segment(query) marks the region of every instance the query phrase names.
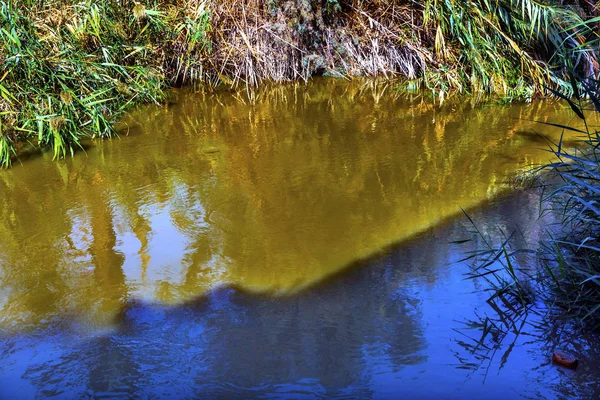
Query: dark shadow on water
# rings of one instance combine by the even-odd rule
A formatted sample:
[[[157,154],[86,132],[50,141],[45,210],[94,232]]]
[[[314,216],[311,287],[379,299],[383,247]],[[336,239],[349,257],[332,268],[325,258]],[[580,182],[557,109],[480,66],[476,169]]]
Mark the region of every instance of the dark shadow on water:
[[[49,149],[44,149],[30,145],[25,145],[18,153],[18,157],[12,160],[12,168],[23,166],[25,166],[29,163],[39,158],[46,157],[52,158],[52,151]],[[88,140],[84,139],[79,147],[75,147],[74,150],[73,156],[79,156],[94,148],[96,145]],[[58,162],[63,162],[59,160]]]
[[[519,131],[521,130],[515,132],[515,135],[523,139],[533,143],[538,143],[543,146],[540,148],[549,149],[554,148],[558,145],[555,140],[547,136],[534,131]],[[562,141],[562,145],[569,148],[577,147],[580,143],[580,141],[575,139],[566,139]]]

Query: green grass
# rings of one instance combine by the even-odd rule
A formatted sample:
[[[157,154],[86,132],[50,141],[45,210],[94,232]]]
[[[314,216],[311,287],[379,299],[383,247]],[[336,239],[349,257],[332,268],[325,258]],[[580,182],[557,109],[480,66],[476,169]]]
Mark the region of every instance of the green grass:
[[[494,243],[477,230],[473,232],[482,244],[465,258],[478,260],[469,278],[484,279],[491,294],[488,304],[498,298],[502,299],[497,308],[518,316],[537,302],[544,302],[547,314],[564,317],[587,329],[600,330],[600,132],[590,124],[589,113],[600,112],[600,82],[592,79],[576,78],[572,75],[572,87],[573,99],[554,91],[556,95],[568,103],[576,116],[583,121],[585,129],[546,123],[550,125],[562,127],[565,133],[580,135],[580,145],[573,149],[565,149],[561,139],[552,150],[556,161],[542,167],[547,172],[540,212],[549,213],[557,220],[542,240],[531,244],[533,250],[525,250],[512,247],[512,235],[506,235],[502,243]],[[517,257],[524,252],[533,253],[536,267],[522,266]]]
[[[50,148],[57,159],[73,153],[85,138],[108,137],[114,134],[112,122],[133,104],[162,101],[170,81],[166,75],[177,76],[181,81],[194,72],[194,66],[187,62],[190,53],[202,51],[207,47],[206,33],[210,28],[207,11],[170,8],[152,9],[126,2],[108,1],[77,1],[0,1],[0,141],[0,165],[9,166],[19,144],[26,141],[43,148]]]
[[[547,195],[546,200],[552,210],[561,217],[562,234],[551,236],[545,246],[545,252],[548,256],[543,261],[546,285],[551,292],[557,294],[556,304],[578,318],[582,323],[595,329],[600,329],[600,131],[590,125],[584,109],[600,112],[600,82],[590,79],[582,80],[583,92],[578,91],[574,85],[574,99],[565,98],[578,117],[583,120],[586,129],[567,128],[580,134],[582,147],[576,150],[570,150],[563,147],[561,139],[554,151],[557,161],[545,167],[561,181],[559,185]]]
[[[598,55],[592,42],[597,37],[574,8],[549,1],[521,0],[480,0],[468,1],[428,0],[425,4],[425,22],[435,33],[434,45],[436,54],[441,62],[440,71],[430,75],[428,85],[438,90],[447,91],[453,88],[463,89],[475,95],[498,94],[509,100],[530,98],[546,85],[555,87],[563,93],[569,93],[570,86],[566,80],[563,66],[569,64],[572,68],[585,73],[594,70]]]

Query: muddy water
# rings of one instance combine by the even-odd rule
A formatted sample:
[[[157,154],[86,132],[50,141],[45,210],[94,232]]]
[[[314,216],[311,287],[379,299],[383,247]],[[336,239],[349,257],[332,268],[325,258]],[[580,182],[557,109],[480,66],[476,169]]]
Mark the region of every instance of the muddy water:
[[[323,79],[304,85],[287,85],[253,92],[209,94],[177,91],[168,106],[145,108],[133,113],[120,124],[122,140],[91,143],[85,153],[58,163],[47,157],[34,157],[0,174],[0,352],[4,361],[0,367],[0,397],[101,397],[250,398],[389,397],[396,394],[456,398],[511,395],[558,397],[593,393],[593,368],[569,375],[548,364],[547,353],[560,342],[522,340],[507,362],[471,353],[455,330],[485,304],[479,283],[462,280],[467,267],[456,263],[465,251],[448,244],[464,226],[460,208],[478,214],[487,228],[518,226],[537,234],[537,200],[533,194],[508,195],[507,176],[518,169],[549,160],[546,140],[558,141],[560,132],[528,121],[570,122],[572,112],[550,103],[472,108],[460,101],[440,108],[423,101],[398,98],[390,86],[374,82],[348,82]],[[571,350],[585,355],[586,345]]]

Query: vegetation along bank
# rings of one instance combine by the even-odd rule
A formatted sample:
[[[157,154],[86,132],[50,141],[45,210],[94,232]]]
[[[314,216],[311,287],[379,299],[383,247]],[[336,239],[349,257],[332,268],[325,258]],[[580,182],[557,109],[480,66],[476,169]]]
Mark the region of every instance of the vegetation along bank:
[[[255,86],[264,81],[278,82],[308,78],[316,74],[350,77],[359,75],[403,77],[409,90],[428,89],[441,99],[450,91],[468,92],[479,97],[492,94],[508,99],[533,97],[546,85],[571,95],[564,72],[567,65],[584,77],[597,74],[597,8],[590,1],[476,0],[472,1],[346,0],[225,0],[150,0],[139,2],[130,0],[80,1],[1,0],[0,5],[0,165],[9,166],[24,145],[51,149],[57,159],[73,152],[84,138],[107,137],[113,134],[112,122],[133,104],[163,102],[166,88],[197,83],[213,86],[245,84]]]

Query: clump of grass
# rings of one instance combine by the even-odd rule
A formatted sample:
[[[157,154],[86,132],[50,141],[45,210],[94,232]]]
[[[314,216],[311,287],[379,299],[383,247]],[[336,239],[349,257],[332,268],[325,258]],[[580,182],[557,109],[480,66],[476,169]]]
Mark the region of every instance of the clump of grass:
[[[561,182],[545,199],[552,210],[560,215],[562,229],[560,234],[550,237],[545,247],[546,256],[542,261],[544,268],[547,272],[546,281],[549,290],[557,294],[556,304],[571,314],[578,317],[581,322],[595,329],[600,329],[600,131],[590,126],[584,111],[584,96],[588,99],[594,111],[600,112],[600,82],[590,79],[582,80],[583,92],[578,91],[576,83],[573,84],[574,100],[564,97],[576,114],[585,124],[585,131],[570,127],[566,128],[582,135],[582,146],[574,151],[562,147],[562,140],[554,151],[557,161],[546,166]]]
[[[502,299],[501,307],[497,307],[498,315],[505,315],[507,310],[518,317],[523,310],[528,310],[538,301],[544,302],[549,313],[557,312],[584,327],[595,330],[600,328],[600,132],[589,124],[586,110],[600,112],[600,83],[592,79],[576,79],[572,74],[573,99],[551,90],[568,103],[575,113],[584,123],[585,129],[553,124],[569,132],[581,135],[581,145],[573,149],[566,149],[560,140],[553,152],[557,161],[542,167],[550,173],[551,181],[560,183],[545,186],[546,194],[542,196],[542,213],[550,212],[558,221],[546,234],[535,251],[511,248],[512,236],[508,236],[501,244],[495,245],[478,230],[473,233],[484,240],[482,245],[465,259],[477,259],[476,267],[468,277],[487,280],[487,288],[492,294],[488,302],[498,298]],[[524,252],[536,253],[536,268],[523,267],[516,257]]]
[[[507,235],[505,231],[499,230],[500,236],[504,240],[500,243],[496,244],[478,228],[474,221],[465,213],[474,229],[470,234],[475,234],[480,241],[477,249],[468,253],[462,261],[476,260],[476,267],[467,275],[467,279],[483,279],[487,284],[486,290],[492,294],[486,301],[496,309],[506,307],[518,314],[517,310],[529,308],[535,298],[535,291],[531,284],[534,272],[529,267],[521,265],[515,258],[520,255],[532,252],[530,250],[513,247],[513,239],[517,232]],[[471,239],[458,242],[463,243]],[[522,231],[517,233],[522,235]]]
[[[562,65],[572,61],[574,67],[589,74],[597,70],[597,56],[590,42],[592,36],[578,12],[574,8],[561,6],[550,1],[514,0],[491,1],[481,0],[469,2],[453,2],[438,0],[430,0],[425,3],[425,22],[435,33],[435,51],[441,64],[441,69],[449,69],[456,78],[452,81],[444,80],[444,74],[430,76],[430,85],[441,90],[449,90],[453,85],[462,88],[454,82],[464,83],[476,95],[495,93],[511,98],[530,97],[545,85],[554,84],[562,91],[569,91],[569,86],[560,73]],[[538,60],[547,60],[543,64]]]
[[[0,165],[10,166],[18,141],[29,141],[38,146],[52,149],[55,158],[71,154],[80,146],[83,138],[108,137],[114,134],[112,122],[132,104],[162,101],[165,95],[164,90],[172,80],[185,81],[195,74],[194,66],[189,63],[190,56],[204,50],[204,40],[208,28],[208,12],[200,7],[196,9],[168,7],[153,9],[128,1],[109,1],[100,3],[88,0],[75,2],[20,0],[0,1]]]

